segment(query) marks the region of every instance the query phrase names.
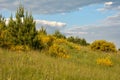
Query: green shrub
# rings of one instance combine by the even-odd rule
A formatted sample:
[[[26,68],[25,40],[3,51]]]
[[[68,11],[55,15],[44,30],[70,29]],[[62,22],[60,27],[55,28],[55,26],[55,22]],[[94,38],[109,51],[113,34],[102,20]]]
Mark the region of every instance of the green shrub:
[[[93,50],[97,50],[107,52],[116,52],[116,48],[114,44],[110,42],[103,40],[98,40],[94,41],[91,45],[91,49]]]

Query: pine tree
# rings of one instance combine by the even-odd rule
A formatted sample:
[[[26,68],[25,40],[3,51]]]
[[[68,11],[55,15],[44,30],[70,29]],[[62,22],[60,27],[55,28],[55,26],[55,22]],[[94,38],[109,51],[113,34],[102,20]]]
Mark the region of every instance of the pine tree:
[[[35,22],[32,16],[32,14],[28,14],[28,13],[27,11],[25,15],[24,11],[24,7],[20,5],[18,9],[17,10],[15,19],[14,21],[11,15],[8,25],[8,28],[10,36],[11,42],[15,45],[27,45],[32,47],[34,44],[34,39],[37,33],[35,26]]]
[[[9,20],[7,29],[8,29],[9,34],[8,38],[9,36],[9,41],[14,45],[18,44],[18,29],[16,25],[16,23],[13,19],[12,14]]]
[[[47,35],[47,33],[46,29],[42,26],[38,32],[39,35]]]
[[[27,14],[29,13],[27,11],[26,14],[24,18],[23,19],[23,27],[21,31],[22,33],[20,34],[23,34],[19,36],[22,36],[22,40],[24,41],[23,44],[33,46],[34,44],[34,39],[37,34],[37,32],[35,26],[35,22],[31,14]]]
[[[1,14],[0,17],[0,45],[3,43],[4,39],[4,33],[3,35],[5,28],[5,21],[3,17],[2,16]]]

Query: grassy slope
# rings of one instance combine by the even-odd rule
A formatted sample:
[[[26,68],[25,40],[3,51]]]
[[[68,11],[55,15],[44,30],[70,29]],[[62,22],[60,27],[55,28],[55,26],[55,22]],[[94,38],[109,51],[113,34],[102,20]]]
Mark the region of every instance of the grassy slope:
[[[67,59],[59,58],[55,58],[42,54],[45,52],[32,51],[28,52],[24,52],[18,53],[20,52],[14,52],[1,49],[0,50],[0,80],[119,80],[120,78],[120,55],[118,54],[111,54],[108,56],[111,56],[113,62],[113,66],[111,67],[105,66],[101,66],[97,64],[96,63],[96,59],[105,56],[106,56],[109,54],[105,54],[100,52],[94,52],[90,50],[87,48],[83,47],[80,52],[73,50],[68,51],[70,52],[71,58]]]

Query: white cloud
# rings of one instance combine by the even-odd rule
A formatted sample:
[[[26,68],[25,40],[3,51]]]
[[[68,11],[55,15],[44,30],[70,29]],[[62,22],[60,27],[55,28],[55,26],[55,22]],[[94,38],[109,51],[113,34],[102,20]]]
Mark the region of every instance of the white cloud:
[[[105,4],[104,2],[105,6],[109,6],[113,4],[113,2],[105,2]]]
[[[80,35],[84,35],[89,33],[87,32],[76,32],[72,31],[68,31],[64,33],[68,35],[68,36],[71,35],[77,35],[75,36]]]
[[[41,20],[35,20],[37,24],[39,24],[43,26],[58,27],[61,28],[61,27],[65,27],[66,25],[66,23],[59,22],[53,21]]]
[[[68,24],[61,22],[54,21],[40,20],[35,20],[36,22],[36,27],[38,30],[42,27],[41,26],[45,27],[47,32],[50,34],[55,32],[55,30],[59,30],[62,31],[60,30],[64,31],[63,30],[66,26]]]

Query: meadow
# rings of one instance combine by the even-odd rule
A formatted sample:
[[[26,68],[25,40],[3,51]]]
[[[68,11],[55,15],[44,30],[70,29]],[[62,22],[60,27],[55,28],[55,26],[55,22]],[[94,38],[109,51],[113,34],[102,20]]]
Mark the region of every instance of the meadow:
[[[0,49],[0,80],[119,80],[120,78],[120,52],[114,53],[108,53],[97,51],[93,51],[88,48],[90,47],[81,47],[81,50],[77,51],[73,49],[69,49],[69,53],[70,57],[68,58],[52,57],[48,55],[46,55],[46,51],[36,51],[34,50],[21,52],[17,51],[12,51],[4,49]],[[97,59],[101,58],[105,58],[103,57],[109,57],[112,65],[97,64]]]

